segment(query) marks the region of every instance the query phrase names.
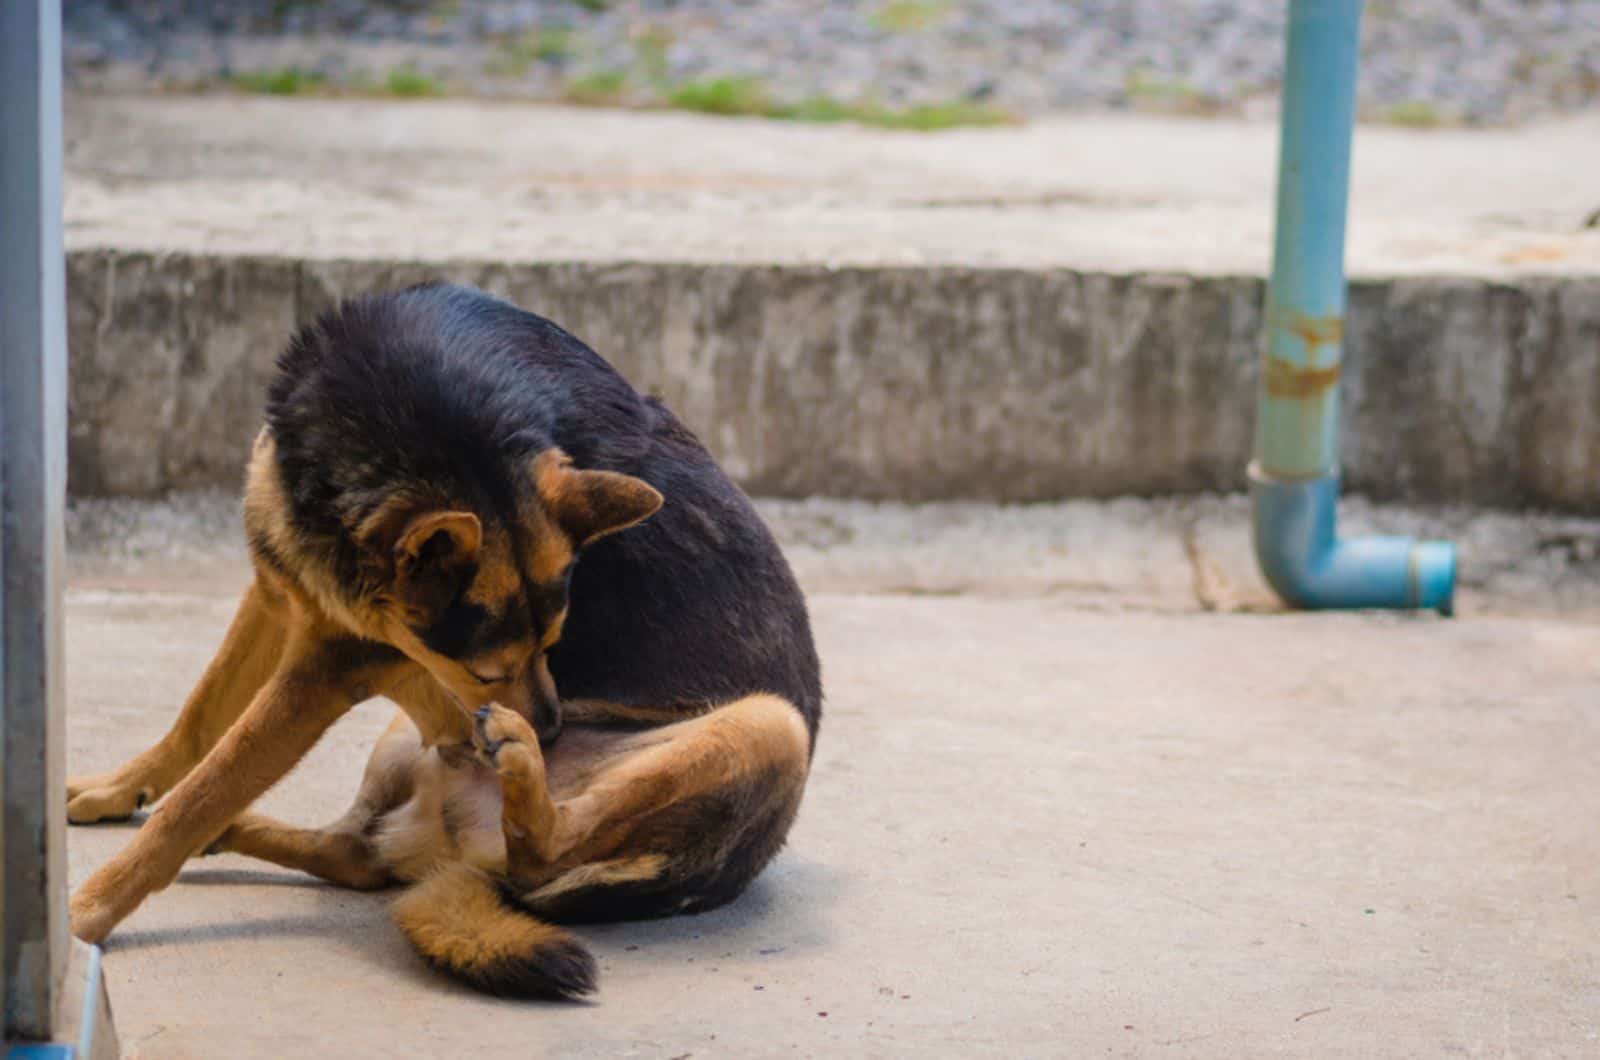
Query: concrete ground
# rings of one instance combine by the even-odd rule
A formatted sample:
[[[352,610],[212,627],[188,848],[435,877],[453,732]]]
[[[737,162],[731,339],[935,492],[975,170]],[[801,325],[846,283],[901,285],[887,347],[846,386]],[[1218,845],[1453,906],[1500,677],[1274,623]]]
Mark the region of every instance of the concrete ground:
[[[1476,544],[1460,618],[1266,613],[1242,566],[1242,507],[1233,499],[1034,508],[767,505],[809,588],[829,699],[807,801],[787,849],[741,901],[705,917],[583,930],[603,967],[594,1003],[558,1006],[484,1000],[427,972],[385,918],[383,896],[349,893],[229,855],[197,863],[112,938],[106,964],[121,1041],[132,1057],[733,1056],[1594,1056],[1600,1049],[1600,805],[1600,716],[1591,587],[1595,523],[1354,508],[1353,524],[1424,524]],[[73,512],[74,574],[67,605],[70,763],[75,772],[112,766],[157,737],[217,643],[243,575],[225,502],[201,498],[179,507],[90,504]],[[387,709],[361,706],[265,802],[270,812],[311,824],[342,811]],[[78,880],[128,838],[129,825],[71,830],[71,873]]]
[[[453,100],[412,102],[211,97],[125,98],[87,96],[69,100],[66,149],[68,246],[202,253],[430,261],[654,261],[1068,267],[1086,270],[1262,274],[1269,258],[1276,135],[1274,122],[1082,116],[1043,119],[1020,127],[917,134],[855,127]],[[1584,222],[1600,205],[1591,175],[1600,165],[1600,111],[1516,129],[1465,131],[1362,127],[1356,141],[1348,260],[1355,276],[1584,274],[1600,267],[1600,228]]]

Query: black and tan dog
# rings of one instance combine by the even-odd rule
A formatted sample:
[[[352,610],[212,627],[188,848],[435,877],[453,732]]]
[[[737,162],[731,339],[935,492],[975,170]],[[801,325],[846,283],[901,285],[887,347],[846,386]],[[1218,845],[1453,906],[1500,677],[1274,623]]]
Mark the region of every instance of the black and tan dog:
[[[710,909],[736,897],[782,845],[801,799],[821,707],[819,668],[802,597],[775,542],[746,499],[665,406],[638,393],[594,352],[552,323],[467,288],[428,286],[349,301],[297,335],[281,358],[249,473],[244,518],[256,574],[221,647],[169,734],[115,772],[69,783],[69,819],[79,823],[127,816],[146,802],[163,799],[127,847],[80,886],[70,902],[74,933],[99,942],[149,894],[171,883],[188,857],[210,849],[240,851],[356,888],[414,882],[395,904],[396,922],[430,961],[488,990],[524,996],[572,996],[593,988],[593,961],[556,923],[655,916]],[[245,812],[353,704],[380,694],[403,708],[373,754],[352,810],[326,829],[297,829]]]

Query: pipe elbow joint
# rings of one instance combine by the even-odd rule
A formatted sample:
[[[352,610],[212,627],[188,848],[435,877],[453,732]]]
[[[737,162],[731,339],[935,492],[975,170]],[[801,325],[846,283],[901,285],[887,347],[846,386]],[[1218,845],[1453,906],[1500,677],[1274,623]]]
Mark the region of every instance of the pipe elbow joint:
[[[1275,591],[1290,605],[1305,609],[1374,608],[1436,610],[1447,616],[1453,612],[1455,549],[1451,543],[1398,537],[1338,538],[1335,525],[1338,488],[1336,472],[1305,481],[1280,481],[1253,464],[1250,469],[1255,550],[1260,567]]]

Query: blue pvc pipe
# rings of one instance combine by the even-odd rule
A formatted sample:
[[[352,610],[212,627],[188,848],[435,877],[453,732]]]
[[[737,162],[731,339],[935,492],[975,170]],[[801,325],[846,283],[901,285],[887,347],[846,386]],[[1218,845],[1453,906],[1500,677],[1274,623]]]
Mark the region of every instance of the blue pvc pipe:
[[[1266,342],[1254,461],[1250,467],[1256,552],[1263,572],[1284,601],[1302,608],[1425,608],[1451,613],[1455,572],[1454,545],[1397,538],[1340,540],[1335,532],[1338,485],[1338,399],[1345,303],[1344,246],[1362,0],[1291,0],[1283,94],[1274,257],[1266,308]]]
[[[1307,609],[1352,608],[1435,609],[1446,615],[1452,613],[1456,550],[1447,542],[1421,542],[1403,537],[1336,538],[1335,520],[1338,490],[1337,474],[1293,484],[1260,480],[1252,467],[1256,551],[1263,573],[1286,602]]]

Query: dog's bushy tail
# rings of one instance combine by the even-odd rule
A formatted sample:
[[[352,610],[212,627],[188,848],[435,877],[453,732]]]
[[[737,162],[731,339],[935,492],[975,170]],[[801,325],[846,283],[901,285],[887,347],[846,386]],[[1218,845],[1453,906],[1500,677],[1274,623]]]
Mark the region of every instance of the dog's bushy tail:
[[[594,991],[596,971],[594,959],[572,935],[517,908],[505,899],[495,881],[488,874],[459,862],[442,868],[409,889],[390,908],[396,924],[429,963],[478,989],[501,996],[531,999],[574,999]]]

